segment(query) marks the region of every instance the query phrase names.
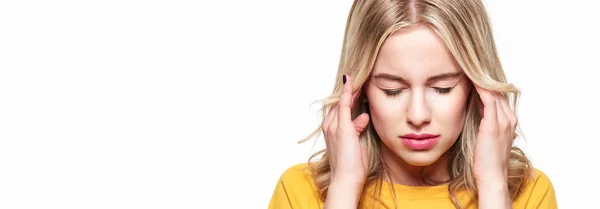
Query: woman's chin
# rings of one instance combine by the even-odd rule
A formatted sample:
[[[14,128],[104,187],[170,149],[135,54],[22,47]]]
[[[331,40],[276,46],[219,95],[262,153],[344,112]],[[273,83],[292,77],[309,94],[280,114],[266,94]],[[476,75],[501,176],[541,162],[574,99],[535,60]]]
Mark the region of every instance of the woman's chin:
[[[399,157],[408,164],[414,166],[422,167],[423,166],[428,166],[435,163],[441,156],[441,154],[436,152],[436,150],[426,150],[414,151],[410,150],[412,151],[403,151],[402,153],[398,153]]]

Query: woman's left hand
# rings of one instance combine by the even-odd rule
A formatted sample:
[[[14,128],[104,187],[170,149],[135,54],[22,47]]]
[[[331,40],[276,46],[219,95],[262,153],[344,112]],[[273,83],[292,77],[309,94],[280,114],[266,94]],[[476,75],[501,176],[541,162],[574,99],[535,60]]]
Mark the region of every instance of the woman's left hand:
[[[483,106],[483,117],[480,124],[475,146],[473,172],[476,183],[490,184],[507,183],[507,177],[509,158],[512,145],[515,137],[515,131],[517,123],[517,119],[516,115],[509,105],[507,99],[499,93],[484,89],[476,85],[474,85],[480,96]]]
[[[517,117],[510,107],[506,98],[500,94],[487,90],[475,85],[475,87],[480,96],[483,106],[478,109],[483,109],[482,118],[477,136],[474,157],[473,173],[478,191],[478,204],[479,208],[492,209],[502,209],[511,208],[512,203],[508,185],[508,168],[510,153],[513,141],[516,136],[515,131],[517,123]]]

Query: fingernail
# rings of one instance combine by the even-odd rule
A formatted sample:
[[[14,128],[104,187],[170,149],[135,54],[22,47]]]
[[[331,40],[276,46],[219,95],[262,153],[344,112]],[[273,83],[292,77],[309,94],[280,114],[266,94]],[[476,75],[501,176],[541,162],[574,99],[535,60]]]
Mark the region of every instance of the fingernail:
[[[346,75],[343,75],[343,84],[347,83],[346,82]]]

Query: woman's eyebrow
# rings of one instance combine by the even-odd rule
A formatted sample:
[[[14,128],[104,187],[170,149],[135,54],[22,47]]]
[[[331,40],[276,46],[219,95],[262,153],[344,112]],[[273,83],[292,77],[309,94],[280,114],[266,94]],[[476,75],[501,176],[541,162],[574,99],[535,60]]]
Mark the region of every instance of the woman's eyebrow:
[[[440,80],[451,78],[459,77],[463,73],[459,72],[445,72],[447,73],[442,73],[437,75],[431,76],[427,78],[427,83],[431,83]],[[378,73],[373,76],[373,78],[377,79],[381,79],[394,81],[399,82],[404,84],[408,84],[408,82],[403,78],[399,76],[386,73]]]
[[[428,77],[427,79],[427,83],[431,83],[440,80],[442,80],[450,78],[455,78],[461,76],[462,72],[446,72],[448,73],[444,73]]]

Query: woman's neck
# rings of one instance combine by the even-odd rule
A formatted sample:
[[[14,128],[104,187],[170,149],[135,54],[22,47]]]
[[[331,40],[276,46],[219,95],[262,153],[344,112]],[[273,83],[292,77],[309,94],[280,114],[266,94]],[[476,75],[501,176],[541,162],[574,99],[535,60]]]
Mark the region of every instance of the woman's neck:
[[[382,149],[384,163],[388,166],[384,166],[385,171],[384,172],[384,180],[396,184],[400,184],[410,186],[427,186],[436,185],[447,181],[450,179],[448,169],[448,159],[446,155],[442,155],[442,157],[432,164],[428,166],[413,166],[407,163],[384,145]]]

